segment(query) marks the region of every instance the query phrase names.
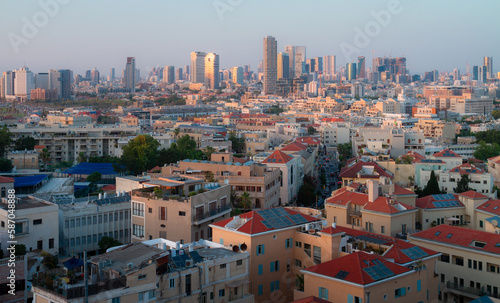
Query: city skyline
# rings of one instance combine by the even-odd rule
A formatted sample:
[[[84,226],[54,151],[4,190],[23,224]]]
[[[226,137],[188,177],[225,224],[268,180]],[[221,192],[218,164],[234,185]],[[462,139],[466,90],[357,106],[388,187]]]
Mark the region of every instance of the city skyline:
[[[78,75],[95,67],[103,73],[111,68],[122,69],[124,57],[133,57],[137,58],[137,68],[146,73],[152,68],[170,65],[181,67],[190,63],[190,52],[199,50],[215,52],[221,56],[220,67],[224,69],[250,64],[254,71],[262,59],[262,38],[271,35],[278,41],[278,52],[284,52],[286,45],[303,45],[307,47],[307,58],[337,55],[337,67],[356,62],[358,56],[363,56],[367,59],[366,66],[370,68],[372,57],[407,57],[409,72],[421,74],[432,69],[451,72],[456,68],[465,73],[467,63],[470,67],[482,64],[482,57],[500,57],[500,42],[492,37],[486,29],[494,26],[494,9],[486,10],[466,2],[422,3],[399,1],[397,13],[392,15],[386,27],[382,22],[381,30],[360,47],[355,42],[357,31],[376,21],[375,15],[387,9],[391,1],[378,1],[374,3],[331,3],[324,1],[309,6],[297,1],[287,2],[285,14],[276,14],[283,9],[281,0],[271,3],[266,11],[261,11],[263,1],[243,2],[235,6],[216,7],[220,1],[210,2],[197,1],[197,5],[169,2],[165,3],[153,2],[144,5],[130,1],[122,8],[112,1],[98,4],[103,10],[94,10],[95,6],[71,1],[59,5],[57,13],[47,19],[26,42],[17,44],[17,54],[11,42],[12,34],[24,37],[21,30],[44,10],[37,1],[31,1],[31,6],[21,5],[15,2],[5,2],[2,18],[5,24],[0,31],[0,38],[4,47],[0,48],[0,70],[12,70],[27,66],[35,73],[56,69],[71,69]],[[302,23],[281,26],[290,20],[283,17],[286,13],[302,15]],[[170,26],[174,24],[181,24],[184,14],[179,12],[190,12],[190,26]],[[350,59],[345,57],[345,45],[355,46],[360,52],[353,53]],[[206,24],[210,24],[216,34],[207,36],[201,28]],[[351,14],[342,14],[338,11],[356,12],[356,18],[350,18]],[[162,22],[166,16],[169,22]],[[498,71],[494,64],[494,73]]]

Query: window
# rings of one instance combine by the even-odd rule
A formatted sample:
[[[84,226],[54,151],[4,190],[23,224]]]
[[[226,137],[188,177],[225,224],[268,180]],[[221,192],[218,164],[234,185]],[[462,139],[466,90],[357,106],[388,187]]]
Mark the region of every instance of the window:
[[[76,239],[72,238],[70,240],[70,246],[73,247],[75,246],[75,240]]]
[[[301,260],[295,259],[295,266],[298,267],[302,267],[302,263]]]
[[[295,246],[301,248],[302,246],[302,242],[296,241],[295,244]]]
[[[264,265],[260,264],[258,266],[258,275],[262,275],[263,273],[263,266]]]
[[[179,211],[179,216],[186,216],[186,212],[182,211]]]
[[[41,240],[37,241],[37,250],[43,250],[43,242],[44,241]]]
[[[310,258],[311,256],[311,244],[304,243],[304,251]]]
[[[381,233],[384,234],[385,234],[385,226],[381,226]]]
[[[94,225],[97,224],[97,216],[93,216],[93,223]]]
[[[243,263],[243,261],[241,260],[237,260],[236,262],[236,266],[241,266]]]
[[[165,207],[159,207],[159,220],[161,220],[166,221],[167,219],[167,208]]]
[[[76,240],[76,246],[79,246],[80,244],[80,237],[77,237]]]
[[[83,246],[84,245],[86,244],[86,236],[82,236],[81,242]],[[50,239],[49,241],[49,246],[50,244]]]
[[[259,285],[258,286],[258,296],[262,296],[263,292],[263,285],[261,284]]]
[[[226,263],[222,264],[220,264],[220,269],[225,269],[226,267]]]
[[[155,290],[150,290],[148,294],[148,299],[151,299],[155,298]]]
[[[279,261],[272,261],[274,262],[270,262],[270,272],[271,272],[279,271]]]
[[[152,210],[152,208],[148,208],[148,212],[150,213],[154,212]]]
[[[73,228],[75,227],[75,221],[76,220],[72,219],[70,221],[70,227]]]
[[[316,264],[320,264],[321,262],[321,247],[315,246],[313,246],[313,259]]]
[[[144,296],[145,292],[140,292],[138,295],[138,302],[140,302],[144,301]]]
[[[106,214],[105,213],[103,217],[104,223],[107,223],[108,219],[108,215]]]
[[[220,289],[219,292],[219,297],[224,297],[225,295],[225,289]]]
[[[99,215],[98,218],[98,223],[101,224],[102,224],[103,219],[102,221],[102,215]]]
[[[96,243],[97,241],[97,234],[93,234],[93,242]]]
[[[49,239],[49,249],[53,249],[54,247],[54,238],[50,238],[52,239]]]
[[[265,254],[265,245],[263,244],[259,245],[257,247],[257,255],[261,255]]]
[[[348,303],[362,303],[362,298],[348,294]]]
[[[272,292],[278,290],[279,290],[279,280],[274,280],[276,281],[271,281],[270,284],[270,292]]]
[[[293,244],[293,239],[291,238],[289,238],[285,240],[285,248],[287,249],[291,248]]]
[[[186,296],[190,296],[191,294],[191,274],[187,274],[189,275],[186,275],[185,280],[185,290]]]
[[[122,303],[120,301],[120,297],[115,297],[114,299],[113,297],[111,303]]]
[[[484,224],[482,220],[480,220],[479,223],[479,227],[482,228],[483,228]]]
[[[421,280],[418,280],[417,283],[417,292],[420,292],[421,290]]]
[[[6,197],[6,189],[7,188],[3,187],[1,189],[1,197],[4,198]]]
[[[402,287],[404,288],[401,288],[395,289],[395,298],[398,298],[406,295],[406,288]]]
[[[327,289],[323,287],[319,287],[319,293],[318,297],[321,299],[329,300],[328,299],[328,289]]]
[[[142,280],[146,279],[146,274],[142,274],[138,276],[138,280]]]
[[[133,210],[133,215],[137,216],[144,217],[144,204],[142,203],[133,202],[132,204]],[[116,217],[115,219],[117,219]]]
[[[144,226],[133,224],[133,235],[139,237],[144,237]]]
[[[169,282],[169,286],[170,288],[174,288],[175,286],[175,278],[170,278]]]
[[[42,219],[35,219],[37,220],[33,220],[33,225],[38,225],[42,224]]]

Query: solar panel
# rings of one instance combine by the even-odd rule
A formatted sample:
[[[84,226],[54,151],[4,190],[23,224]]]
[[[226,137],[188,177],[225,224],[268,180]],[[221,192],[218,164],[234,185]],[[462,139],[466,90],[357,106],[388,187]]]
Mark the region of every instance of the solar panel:
[[[349,272],[343,271],[342,270],[340,271],[336,274],[335,278],[342,279],[342,280],[346,278],[345,277],[349,274]]]
[[[198,263],[203,261],[203,259],[199,254],[198,252],[194,251],[193,251],[189,253],[194,262],[194,263]]]
[[[413,260],[421,259],[422,258],[428,256],[428,254],[419,247],[415,246],[407,249],[402,249],[401,252],[402,252],[407,255],[407,256]]]
[[[392,271],[379,261],[376,265],[362,269],[374,280],[376,281],[395,275]],[[375,261],[376,260],[372,261],[375,262]]]

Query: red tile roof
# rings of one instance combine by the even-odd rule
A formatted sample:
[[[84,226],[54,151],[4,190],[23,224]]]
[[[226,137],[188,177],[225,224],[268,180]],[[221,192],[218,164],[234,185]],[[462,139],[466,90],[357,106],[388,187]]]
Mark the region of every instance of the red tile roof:
[[[452,157],[457,157],[461,158],[462,157],[453,151],[448,149],[445,149],[441,151],[432,155],[435,157],[443,157],[447,158]]]
[[[474,199],[488,198],[488,197],[484,195],[473,190],[468,191],[463,193],[460,193],[459,195]]]
[[[47,147],[44,145],[35,145],[34,147],[35,151],[37,149],[42,149]]]
[[[412,151],[408,151],[406,155],[412,157],[412,161],[413,163],[417,162],[421,162],[419,161],[426,159],[426,157],[422,155],[417,152]]]
[[[291,302],[293,303],[330,303],[331,301],[324,300],[314,296],[310,296],[308,297],[294,301]]]
[[[485,211],[486,212],[496,215],[500,216],[500,200],[496,199],[491,199],[493,200],[489,200],[477,207],[477,210]]]
[[[494,156],[496,157],[488,158],[489,163],[490,161],[495,163],[500,164],[500,156]]]
[[[264,219],[259,213],[259,211],[251,211],[246,213],[239,215],[239,218],[247,221],[245,222],[235,229],[236,231],[248,234],[257,234],[276,229],[266,227],[263,223]],[[299,214],[309,222],[319,221],[320,219],[307,215],[298,212],[287,208],[282,208],[291,215]],[[232,221],[236,218],[232,217],[218,222],[213,223],[212,225],[217,226],[224,228]],[[295,225],[301,225],[300,223]]]
[[[392,194],[397,196],[400,195],[416,195],[415,193],[398,185],[394,185],[394,190]]]
[[[439,254],[436,251],[420,246],[410,243],[400,239],[394,239],[392,247],[387,250],[383,255],[383,257],[394,260],[395,263],[401,264],[405,264],[416,261],[401,250],[403,250],[414,247],[418,247],[430,256]]]
[[[274,152],[263,161],[262,163],[279,164],[283,164],[288,162],[294,158],[286,154],[279,150],[277,150]]]
[[[341,174],[340,172],[339,178],[356,178],[358,173],[362,173],[361,177],[365,177],[366,178],[383,176],[389,178],[393,179],[393,176],[388,173],[381,167],[376,163],[374,162],[359,162],[349,167],[345,167],[343,168]],[[373,175],[368,175],[364,173],[363,168],[364,167],[371,167],[369,166],[374,166]]]
[[[425,209],[449,208],[454,208],[465,207],[462,203],[458,198],[458,194],[454,194],[454,199],[438,200],[435,199],[433,195],[429,195],[421,198],[416,199],[416,205],[418,208]],[[433,202],[439,202],[450,201],[456,201],[459,205],[455,206],[437,207],[435,206]]]
[[[8,177],[0,176],[0,183],[14,183],[14,178]]]
[[[295,141],[287,145],[280,149],[282,151],[296,151],[307,150],[307,145]]]
[[[376,254],[370,254],[363,252],[357,252],[314,266],[305,269],[304,272],[310,272],[328,277],[353,283],[361,285],[366,285],[384,279],[375,280],[363,269],[374,266],[378,263],[385,265],[393,274],[388,277],[384,278],[385,279],[411,271],[411,269],[392,262]],[[339,278],[335,277],[342,271],[347,273],[344,278]],[[377,263],[373,262],[377,259]]]
[[[467,174],[467,175],[472,173],[477,174],[482,174],[486,173],[482,170],[471,164],[467,163],[465,163],[450,170],[450,172],[457,172],[461,175]]]
[[[247,161],[247,160],[237,157],[233,157],[233,161],[234,163],[238,163],[238,162],[242,164],[246,163]]]
[[[308,145],[317,146],[321,144],[320,140],[318,138],[310,137],[299,137],[295,140],[297,141]]]
[[[101,188],[104,191],[116,191],[116,185],[111,184],[106,186],[105,186]]]
[[[500,254],[500,235],[493,233],[469,229],[450,225],[443,224],[433,228],[410,235],[410,243],[412,238],[417,238],[429,240],[435,242],[449,244],[479,251],[492,252],[490,253]],[[473,245],[474,241],[479,242],[486,243],[482,248]]]

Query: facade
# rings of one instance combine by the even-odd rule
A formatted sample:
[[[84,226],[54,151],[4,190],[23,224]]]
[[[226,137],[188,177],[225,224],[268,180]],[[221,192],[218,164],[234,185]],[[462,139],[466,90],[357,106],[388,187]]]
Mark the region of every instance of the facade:
[[[357,71],[356,63],[347,63],[346,68],[346,80],[349,81],[356,79]]]
[[[290,79],[290,59],[288,54],[286,53],[281,52],[278,54],[277,61],[277,78],[278,80],[283,79]]]
[[[35,83],[34,74],[26,67],[24,67],[19,70],[14,71],[15,75],[14,82],[14,95],[22,99],[31,99],[31,90],[35,88]]]
[[[279,205],[286,205],[296,199],[299,189],[303,182],[304,173],[301,168],[302,165],[300,157],[292,157],[279,150],[276,150],[263,161],[261,163],[266,165],[271,168],[278,168],[281,174],[280,179],[281,183],[280,188],[280,198]]]
[[[233,67],[231,70],[233,84],[237,84],[241,85],[243,84],[244,76],[243,68],[241,67]]]
[[[440,300],[444,302],[469,302],[484,295],[488,295],[494,298],[500,299],[500,281],[497,277],[500,273],[500,235],[453,226],[443,224],[435,227],[409,236],[410,242],[420,246],[440,252],[441,256],[437,266],[437,273],[439,277]]]
[[[230,186],[225,185],[221,186],[216,183],[206,183],[201,179],[183,175],[177,175],[154,179],[142,183],[144,188],[132,190],[132,242],[136,242],[156,238],[167,238],[184,243],[212,238],[211,231],[209,224],[213,221],[218,221],[227,218],[231,212],[230,195]]]
[[[128,91],[133,92],[135,92],[135,88],[138,78],[136,78],[136,74],[137,72],[135,64],[135,57],[127,57],[127,60],[125,70],[125,87]]]
[[[269,36],[264,39],[264,53],[263,57],[264,69],[264,77],[263,86],[265,94],[273,94],[276,92],[277,70],[277,40],[273,37]]]
[[[57,205],[47,201],[30,196],[20,198],[16,198],[15,211],[15,239],[17,243],[25,245],[27,251],[46,251],[52,254],[57,254],[59,250],[59,226],[58,209]],[[6,250],[9,233],[7,228],[11,220],[9,217],[7,198],[2,198],[0,205],[0,219],[1,223],[0,230],[0,236],[2,244],[1,250],[4,250],[4,255],[8,255]]]
[[[219,89],[220,82],[219,67],[219,55],[218,55],[214,53],[208,53],[205,57],[205,79],[204,77],[205,84],[205,88],[215,90]]]
[[[192,52],[191,55],[191,82],[194,83],[205,83],[205,61],[206,53],[202,52]]]
[[[175,67],[173,66],[165,66],[164,70],[163,71],[163,82],[170,84],[173,84],[175,81]]]
[[[100,199],[95,198],[91,200],[87,198],[74,199],[58,202],[59,210],[59,223],[60,237],[59,256],[76,256],[82,259],[84,250],[90,255],[97,254],[100,249],[98,242],[104,237],[109,237],[119,241],[123,244],[127,244],[131,242],[131,197],[129,194],[123,195],[114,195],[105,197],[99,196]]]
[[[445,142],[452,142],[455,137],[455,123],[448,123],[437,120],[432,120],[420,119],[415,125],[414,130],[419,131],[423,133],[425,137],[438,138],[442,139]]]
[[[6,158],[12,161],[12,165],[18,169],[39,169],[39,156],[37,152],[35,151],[12,151],[7,153]]]

